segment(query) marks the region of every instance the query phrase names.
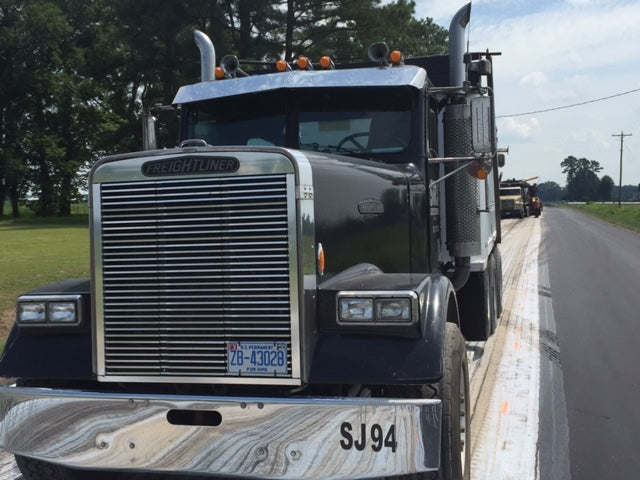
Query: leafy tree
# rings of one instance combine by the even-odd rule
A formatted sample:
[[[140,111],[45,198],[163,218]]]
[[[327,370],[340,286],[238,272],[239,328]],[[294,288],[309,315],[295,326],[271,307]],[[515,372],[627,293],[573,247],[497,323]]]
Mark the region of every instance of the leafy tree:
[[[543,182],[538,185],[538,194],[543,202],[556,202],[562,200],[565,194],[565,189],[555,182],[552,181]]]
[[[612,191],[614,184],[613,180],[609,175],[604,175],[601,179],[598,188],[597,196],[597,200],[602,201],[611,201],[612,195]]]
[[[0,199],[10,196],[14,215],[18,215],[18,200],[30,191],[39,196],[38,215],[69,214],[71,200],[76,195],[78,171],[84,171],[99,156],[136,150],[141,147],[141,114],[157,104],[169,105],[180,85],[198,82],[200,68],[192,31],[199,28],[211,37],[219,55],[234,53],[242,59],[274,60],[284,55],[290,61],[302,53],[317,61],[320,55],[330,54],[336,61],[365,60],[368,44],[383,40],[408,56],[441,53],[446,49],[447,32],[429,19],[414,19],[415,2],[403,0],[384,4],[379,0],[90,0],[1,0],[0,12],[0,62],[7,67],[0,71]],[[166,131],[169,138],[177,139],[177,131]]]
[[[589,160],[585,158],[578,159],[573,156],[568,156],[561,164],[562,172],[567,174],[567,200],[572,201],[588,201],[596,199],[600,182],[597,173],[603,169],[597,161]]]

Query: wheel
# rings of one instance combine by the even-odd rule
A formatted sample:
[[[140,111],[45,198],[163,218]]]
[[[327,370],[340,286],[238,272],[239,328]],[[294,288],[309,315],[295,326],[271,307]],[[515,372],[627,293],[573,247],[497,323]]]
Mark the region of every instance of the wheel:
[[[466,284],[457,294],[459,302],[461,325],[462,333],[467,341],[486,341],[493,332],[492,327],[492,322],[491,305],[492,301],[490,283],[490,277],[488,269],[482,272],[472,272]]]
[[[418,387],[417,396],[421,398],[439,398],[442,403],[441,454],[439,471],[435,472],[423,472],[397,477],[389,477],[385,480],[469,480],[471,455],[470,448],[470,394],[468,370],[465,342],[457,326],[451,322],[445,325],[443,378],[437,384]],[[399,387],[395,393],[402,397],[407,395],[406,388]]]
[[[489,335],[493,335],[497,326],[497,299],[496,294],[497,284],[496,271],[497,263],[494,255],[489,255],[487,268],[489,284],[489,296],[488,300],[489,304]]]
[[[444,375],[442,379],[436,386],[438,396],[442,401],[441,464],[438,477],[439,480],[469,480],[471,455],[470,448],[470,414],[469,381],[465,342],[456,324],[447,323],[445,330],[445,342]]]
[[[79,472],[59,465],[28,457],[15,455],[15,460],[24,480],[80,480]]]
[[[495,270],[494,272],[495,278],[496,320],[496,324],[502,313],[503,308],[502,301],[503,294],[502,275],[502,260],[501,253],[497,245],[492,252],[491,256],[495,259]]]

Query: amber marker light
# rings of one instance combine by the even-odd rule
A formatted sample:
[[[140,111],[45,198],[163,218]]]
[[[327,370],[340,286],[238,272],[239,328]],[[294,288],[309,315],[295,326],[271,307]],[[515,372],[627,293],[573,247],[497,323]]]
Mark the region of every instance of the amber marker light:
[[[317,263],[318,271],[320,275],[324,275],[325,269],[325,253],[323,247],[321,243],[318,243],[317,254]]]
[[[220,67],[216,67],[215,72],[215,77],[218,79],[224,79],[226,76],[222,68]]]
[[[490,170],[483,162],[479,161],[475,161],[470,167],[470,173],[476,178],[480,180],[486,180],[489,174]]]
[[[403,60],[403,56],[401,52],[397,50],[395,50],[391,52],[390,57],[391,62],[395,65],[398,65],[402,63],[404,59]]]
[[[301,69],[305,70],[310,69],[311,64],[310,60],[307,57],[301,56],[298,59],[298,67]]]
[[[334,68],[334,64],[330,56],[322,56],[320,60],[320,64],[323,69],[332,69]]]
[[[278,60],[276,63],[276,68],[278,72],[284,72],[290,70],[291,70],[291,68],[289,64],[286,61],[282,60]]]

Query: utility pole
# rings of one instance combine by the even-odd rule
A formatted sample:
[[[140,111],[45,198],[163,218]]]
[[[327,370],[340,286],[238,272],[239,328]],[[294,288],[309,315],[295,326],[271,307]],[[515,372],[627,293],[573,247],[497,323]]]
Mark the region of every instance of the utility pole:
[[[623,141],[625,136],[632,136],[632,134],[624,134],[621,130],[621,134],[612,134],[612,136],[616,137],[620,137],[620,162],[619,185],[619,191],[618,206],[620,209],[621,205],[622,181],[622,170],[623,148]]]

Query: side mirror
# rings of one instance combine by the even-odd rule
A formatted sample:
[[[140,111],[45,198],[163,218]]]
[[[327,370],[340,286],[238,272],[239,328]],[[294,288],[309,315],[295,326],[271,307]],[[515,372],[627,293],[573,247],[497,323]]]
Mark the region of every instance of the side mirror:
[[[474,152],[478,153],[489,154],[494,152],[493,143],[491,105],[491,98],[487,96],[472,97],[470,104],[472,127],[472,143]]]
[[[501,153],[502,154],[498,154],[498,166],[501,168],[505,166],[505,155]]]

